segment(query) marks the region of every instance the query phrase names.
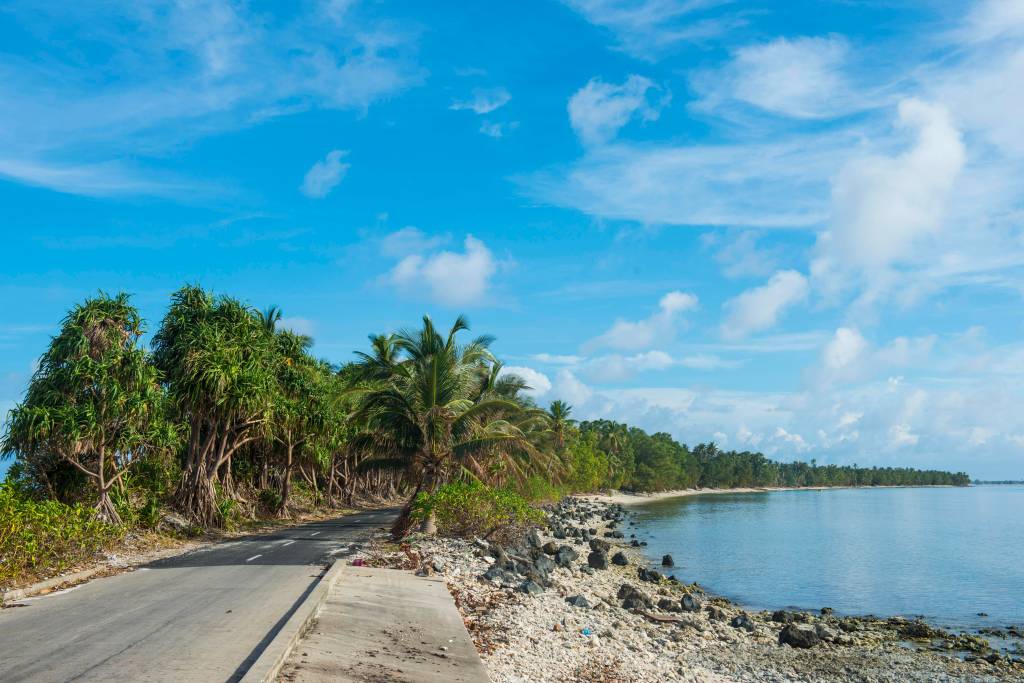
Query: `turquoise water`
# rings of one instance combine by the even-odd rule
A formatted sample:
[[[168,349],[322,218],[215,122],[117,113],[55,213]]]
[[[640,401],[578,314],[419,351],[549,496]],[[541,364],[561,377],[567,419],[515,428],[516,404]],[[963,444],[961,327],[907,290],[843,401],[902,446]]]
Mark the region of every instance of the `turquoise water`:
[[[939,488],[806,490],[745,494],[717,494],[663,500],[632,507],[637,525],[628,530],[649,543],[648,556],[657,563],[665,552],[673,555],[677,565],[672,574],[753,609],[833,607],[837,613],[920,616],[951,629],[1024,624],[1024,486],[978,486],[966,488]]]

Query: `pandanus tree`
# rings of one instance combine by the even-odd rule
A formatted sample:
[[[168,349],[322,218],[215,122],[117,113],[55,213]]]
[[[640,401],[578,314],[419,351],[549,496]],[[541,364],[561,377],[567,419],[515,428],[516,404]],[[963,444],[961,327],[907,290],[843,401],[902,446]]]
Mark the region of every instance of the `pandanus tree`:
[[[315,440],[330,426],[326,423],[331,417],[328,386],[334,375],[309,355],[308,350],[313,343],[309,337],[284,330],[275,334],[277,349],[276,395],[273,402],[272,431],[274,441],[283,449],[284,463],[281,481],[281,498],[279,514],[286,515],[290,496],[293,471],[300,458],[316,459]]]
[[[480,394],[480,375],[495,361],[488,348],[493,338],[479,337],[464,345],[458,344],[457,333],[468,329],[468,322],[460,315],[446,335],[439,332],[430,318],[425,316],[421,330],[403,330],[392,339],[396,351],[391,375],[362,391],[354,418],[365,425],[365,431],[353,441],[353,446],[369,454],[363,468],[385,467],[404,471],[412,483],[412,494],[391,531],[396,538],[404,537],[411,525],[411,508],[420,491],[432,491],[460,472],[486,481],[489,475],[489,461],[500,458],[522,473],[535,450],[522,431],[508,419],[522,410],[514,401]]]
[[[176,428],[165,418],[165,398],[155,369],[139,342],[143,321],[125,293],[113,297],[101,294],[72,309],[41,359],[31,381],[24,401],[10,412],[8,427],[0,452],[17,453],[26,461],[43,454],[65,460],[86,476],[96,487],[98,516],[118,525],[121,521],[110,495],[111,489],[120,483],[132,464],[149,452],[173,446]]]
[[[196,286],[187,286],[173,294],[170,308],[153,340],[155,364],[161,373],[180,420],[186,425],[188,435],[176,497],[178,507],[196,523],[205,526],[221,526],[224,519],[217,504],[216,484],[228,476],[232,456],[247,444],[267,437],[270,432],[274,399],[277,391],[276,369],[278,352],[275,336],[261,315],[235,299],[213,296]]]

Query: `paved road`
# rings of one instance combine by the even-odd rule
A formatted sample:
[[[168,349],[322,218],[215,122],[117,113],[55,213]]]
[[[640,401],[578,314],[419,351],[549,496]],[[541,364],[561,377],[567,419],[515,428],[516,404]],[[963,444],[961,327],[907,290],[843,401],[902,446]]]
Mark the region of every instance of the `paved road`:
[[[344,558],[351,543],[362,541],[375,529],[390,525],[395,510],[371,511],[220,544],[154,563],[128,573],[96,580],[69,591],[24,601],[25,606],[0,610],[0,681],[60,681],[235,681],[243,675],[317,581],[329,556]]]

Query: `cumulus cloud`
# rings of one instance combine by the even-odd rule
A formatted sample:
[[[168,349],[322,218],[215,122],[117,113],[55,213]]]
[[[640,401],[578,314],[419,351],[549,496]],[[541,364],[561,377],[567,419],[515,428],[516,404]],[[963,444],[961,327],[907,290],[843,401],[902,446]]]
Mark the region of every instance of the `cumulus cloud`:
[[[657,312],[645,319],[636,321],[617,320],[610,329],[598,337],[588,342],[587,347],[591,349],[605,347],[623,350],[640,350],[674,339],[675,327],[681,314],[698,308],[698,300],[695,295],[676,290],[668,293],[661,298]]]
[[[915,247],[925,238],[939,230],[951,192],[964,164],[966,156],[964,144],[945,107],[907,98],[900,103],[898,111],[898,128],[911,131],[915,138],[911,149],[893,156],[874,155],[853,159],[841,169],[833,185],[831,229],[819,240],[820,257],[812,267],[819,276],[833,270],[854,269],[877,271],[913,257]]]
[[[655,103],[649,102],[648,91],[656,93],[661,89],[648,79],[637,75],[630,75],[622,85],[607,84],[597,78],[592,79],[571,97],[568,104],[568,111],[571,125],[584,145],[598,145],[608,142],[616,136],[620,129],[635,118],[645,121],[656,120],[668,100],[667,96]]]
[[[466,235],[463,252],[445,250],[426,254],[411,254],[403,258],[390,272],[387,279],[395,286],[410,293],[419,293],[425,289],[431,299],[447,306],[457,306],[481,304],[486,300],[491,279],[498,270],[498,262],[483,242],[471,235]]]
[[[523,366],[502,366],[501,375],[515,375],[526,381],[530,388],[523,392],[535,399],[539,399],[547,395],[552,390],[552,383],[548,376],[541,372],[529,367]]]
[[[765,285],[747,290],[724,304],[726,316],[721,328],[722,335],[728,339],[740,339],[752,332],[764,330],[774,326],[780,316],[787,308],[806,299],[809,289],[807,279],[801,274],[792,270],[776,272]]]
[[[934,335],[911,338],[900,336],[877,348],[867,340],[857,328],[844,326],[837,329],[832,337],[822,348],[819,366],[811,372],[819,388],[827,388],[838,382],[864,381],[878,374],[927,362],[938,338]]]
[[[456,100],[451,103],[450,110],[468,110],[480,115],[492,112],[502,107],[511,100],[511,94],[504,87],[495,87],[491,88],[477,88],[472,91],[472,95],[469,99]]]
[[[867,106],[863,91],[855,97],[843,74],[843,68],[849,49],[845,39],[838,37],[802,37],[793,39],[781,38],[765,43],[743,47],[736,51],[731,62],[722,69],[700,74],[694,80],[694,86],[703,96],[697,107],[713,111],[725,103],[741,102],[778,115],[805,119],[824,118],[845,113],[852,108]]]
[[[333,150],[327,154],[324,160],[316,162],[305,175],[303,182],[300,189],[303,194],[312,198],[322,198],[329,194],[342,181],[351,165],[342,161],[349,153],[343,150]]]

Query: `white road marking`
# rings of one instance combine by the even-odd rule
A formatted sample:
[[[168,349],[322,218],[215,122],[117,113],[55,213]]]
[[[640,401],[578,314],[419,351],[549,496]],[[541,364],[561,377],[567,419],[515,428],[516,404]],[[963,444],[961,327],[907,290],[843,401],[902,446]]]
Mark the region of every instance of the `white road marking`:
[[[314,536],[319,534],[320,532],[318,531],[317,532],[313,532],[309,535],[311,536]]]
[[[247,559],[246,562],[250,562],[262,556],[262,554],[258,554]]]
[[[295,542],[294,540],[290,540],[284,543],[283,543],[281,547],[285,547]]]

